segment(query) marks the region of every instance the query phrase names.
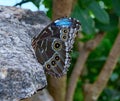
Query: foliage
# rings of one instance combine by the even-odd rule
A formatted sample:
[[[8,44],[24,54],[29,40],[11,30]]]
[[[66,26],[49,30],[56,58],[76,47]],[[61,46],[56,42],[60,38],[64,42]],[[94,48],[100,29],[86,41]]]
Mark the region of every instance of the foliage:
[[[52,0],[44,0],[43,3],[47,9],[48,7],[49,9],[47,13],[47,16],[51,18],[52,18]]]
[[[102,41],[98,47],[92,52],[91,52],[90,56],[89,56],[85,66],[86,66],[87,70],[83,74],[81,83],[84,85],[84,81],[94,82],[96,79],[101,69],[107,58],[109,52],[112,46],[118,32],[118,21],[120,12],[120,9],[118,5],[120,4],[119,0],[114,1],[100,0],[94,1],[96,0],[78,0],[78,2],[75,6],[71,15],[71,16],[76,18],[80,20],[83,30],[83,32],[86,34],[83,34],[83,39],[81,40],[85,40],[87,35],[88,37],[90,33],[93,37],[98,31],[103,31],[107,33],[107,34]],[[119,72],[115,70],[115,71],[111,77],[108,84],[106,88],[101,95],[98,101],[119,101],[120,99],[120,93],[118,89],[119,85],[118,84]],[[116,81],[115,78],[114,74],[118,75]],[[80,92],[76,92],[76,94],[77,95],[83,92],[78,91]],[[75,99],[78,99],[76,95],[74,98],[75,101],[78,101]],[[117,66],[118,68],[120,65],[119,63]],[[82,97],[79,97],[79,101],[81,98]],[[117,85],[113,85],[116,84],[117,83]],[[118,69],[117,67],[116,69]],[[112,81],[111,79],[112,77]]]
[[[94,82],[96,79],[101,69],[107,58],[109,52],[112,46],[118,32],[118,21],[120,14],[120,0],[78,0],[74,7],[73,8],[71,15],[71,16],[80,20],[82,27],[82,38],[80,41],[84,42],[94,37],[98,31],[103,31],[107,33],[106,35],[98,47],[93,51],[91,53],[89,56],[85,66],[86,68],[86,69],[78,83],[74,98],[74,101],[79,101],[83,99],[82,89],[81,89],[84,84],[87,80],[90,82]],[[120,73],[119,69],[120,65],[120,61],[119,61],[114,72],[111,76],[111,77],[107,86],[101,95],[98,101],[120,101],[120,77]],[[44,4],[46,8],[49,8],[47,15],[50,17],[52,17],[52,0],[43,0],[43,4]],[[68,79],[70,74],[78,56],[78,53],[76,48],[74,48],[74,50],[72,54],[71,54],[73,59],[72,60],[72,64],[70,70],[68,74]],[[27,2],[31,1],[34,4],[39,8],[40,5],[39,4],[41,0],[23,0],[20,2]]]

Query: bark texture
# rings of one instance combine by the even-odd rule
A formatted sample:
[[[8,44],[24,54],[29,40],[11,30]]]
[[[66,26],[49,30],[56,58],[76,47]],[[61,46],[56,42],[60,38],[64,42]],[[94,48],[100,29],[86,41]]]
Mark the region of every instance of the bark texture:
[[[73,0],[53,0],[53,19],[56,18],[67,16],[69,16],[71,13]]]
[[[44,88],[47,84],[46,77],[45,75],[42,67],[38,62],[35,57],[34,52],[31,45],[31,41],[33,37],[34,36],[40,33],[41,30],[50,22],[43,12],[32,12],[29,10],[23,10],[19,8],[12,7],[8,7],[0,6],[0,101],[14,101],[22,99],[30,96],[39,89],[40,89]]]

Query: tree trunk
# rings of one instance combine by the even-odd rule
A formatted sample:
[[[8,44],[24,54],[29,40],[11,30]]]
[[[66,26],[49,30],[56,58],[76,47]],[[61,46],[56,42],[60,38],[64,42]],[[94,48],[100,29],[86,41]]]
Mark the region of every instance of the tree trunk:
[[[48,87],[51,94],[55,100],[56,101],[65,101],[66,89],[66,76],[63,77],[59,79],[58,79],[51,77],[49,78]],[[72,8],[72,0],[53,0],[53,14],[52,19],[54,20],[61,17],[69,16],[71,12]]]

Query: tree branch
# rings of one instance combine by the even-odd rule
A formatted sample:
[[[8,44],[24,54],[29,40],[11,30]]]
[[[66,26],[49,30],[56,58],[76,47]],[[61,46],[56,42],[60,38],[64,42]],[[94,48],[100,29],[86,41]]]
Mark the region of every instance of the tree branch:
[[[100,73],[97,80],[93,83],[95,84],[86,84],[84,88],[85,96],[85,100],[83,101],[96,101],[101,93],[105,87],[114,69],[120,55],[120,32],[119,32],[117,37],[112,48],[110,52],[107,60],[104,66],[103,67],[103,68]]]
[[[83,68],[88,56],[89,56],[89,54],[95,47],[96,49],[96,47],[101,41],[104,36],[104,33],[100,32],[95,38],[95,39],[88,41],[80,51],[80,56],[79,56],[75,66],[71,75],[67,90],[66,97],[66,101],[72,101],[74,93],[77,83],[78,80],[82,70],[83,70]]]
[[[22,0],[22,1],[14,5],[15,6],[20,6],[25,3],[30,2],[30,0]]]

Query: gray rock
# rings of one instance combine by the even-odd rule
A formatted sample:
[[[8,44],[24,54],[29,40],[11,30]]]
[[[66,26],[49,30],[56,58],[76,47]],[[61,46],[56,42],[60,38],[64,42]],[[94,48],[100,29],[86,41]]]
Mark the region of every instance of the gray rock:
[[[31,43],[32,38],[36,35],[50,22],[43,12],[33,12],[29,10],[24,10],[19,8],[13,7],[8,7],[0,6],[0,101],[14,101],[22,99],[30,96],[35,93],[38,89],[40,89],[44,88],[47,84],[46,77],[44,73],[43,68],[38,62],[36,59]]]
[[[50,96],[48,91],[45,89],[41,92],[42,91],[39,91],[31,97],[30,96],[29,101],[54,101],[52,97]],[[27,99],[24,100],[24,101],[26,100]],[[22,100],[22,101],[23,101],[23,100]]]

